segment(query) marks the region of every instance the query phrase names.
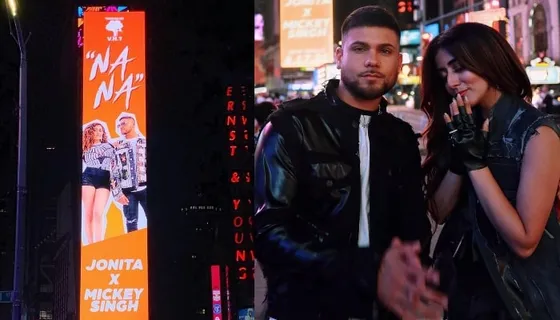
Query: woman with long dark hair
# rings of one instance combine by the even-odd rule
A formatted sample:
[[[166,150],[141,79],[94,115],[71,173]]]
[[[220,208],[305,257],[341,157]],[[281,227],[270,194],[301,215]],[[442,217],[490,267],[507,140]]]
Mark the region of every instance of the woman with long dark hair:
[[[560,319],[560,230],[553,207],[560,177],[560,131],[552,119],[530,105],[532,91],[528,77],[511,46],[497,31],[483,24],[465,23],[453,27],[435,38],[428,46],[423,60],[422,81],[422,107],[429,118],[429,124],[425,132],[427,155],[423,165],[426,177],[426,190],[431,216],[439,223],[446,223],[434,255],[444,279],[448,279],[449,309],[448,318],[452,320],[483,319],[530,319],[547,320]]]

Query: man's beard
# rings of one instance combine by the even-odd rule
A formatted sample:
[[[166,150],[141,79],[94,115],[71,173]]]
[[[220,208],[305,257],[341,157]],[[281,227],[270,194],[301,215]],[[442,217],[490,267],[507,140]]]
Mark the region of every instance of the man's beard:
[[[392,81],[386,81],[387,78],[379,79],[384,81],[383,82],[381,87],[376,86],[372,86],[367,88],[360,87],[359,80],[359,76],[353,81],[343,72],[341,72],[341,79],[345,87],[353,97],[362,100],[373,100],[381,97],[389,91],[394,85],[396,81],[396,78],[391,85],[388,83]]]

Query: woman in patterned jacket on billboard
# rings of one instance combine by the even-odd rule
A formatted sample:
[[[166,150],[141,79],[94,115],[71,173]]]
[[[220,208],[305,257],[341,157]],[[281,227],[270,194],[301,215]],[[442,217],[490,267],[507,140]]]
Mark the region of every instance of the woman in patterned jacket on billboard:
[[[116,169],[116,154],[115,149],[108,141],[107,129],[99,122],[95,121],[85,126],[83,131],[82,148],[82,157],[84,169],[82,176],[82,195],[83,221],[87,244],[91,244],[103,240],[103,218],[110,194],[110,190],[118,189],[115,185],[118,181],[114,175],[119,173]]]

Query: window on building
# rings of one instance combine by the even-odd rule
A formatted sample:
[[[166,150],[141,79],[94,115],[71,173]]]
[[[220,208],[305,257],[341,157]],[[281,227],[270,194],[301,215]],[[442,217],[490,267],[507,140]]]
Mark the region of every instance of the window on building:
[[[522,29],[523,24],[522,19],[522,14],[520,13],[515,15],[513,20],[514,38],[514,48],[517,55],[522,62],[523,60],[523,48],[524,45]]]
[[[547,21],[546,12],[544,8],[541,4],[537,4],[533,9],[532,20],[533,42],[533,56],[539,56],[540,53],[546,53],[548,46],[548,42]]]
[[[52,320],[53,318],[52,311],[48,311],[42,310],[39,313],[39,319],[42,320]]]
[[[53,285],[51,284],[41,284],[40,287],[40,292],[43,293],[52,293],[53,291]]]

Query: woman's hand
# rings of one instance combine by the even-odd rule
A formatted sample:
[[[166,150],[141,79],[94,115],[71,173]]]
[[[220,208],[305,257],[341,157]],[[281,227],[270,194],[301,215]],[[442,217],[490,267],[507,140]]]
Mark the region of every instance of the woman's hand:
[[[488,118],[484,123],[481,130],[476,127],[472,114],[472,109],[466,96],[463,98],[458,94],[450,105],[450,107],[453,119],[446,113],[444,117],[448,130],[450,141],[452,145],[452,152],[456,155],[452,159],[451,167],[458,167],[460,164],[468,172],[481,169],[486,167],[487,143],[487,136],[489,124]]]

